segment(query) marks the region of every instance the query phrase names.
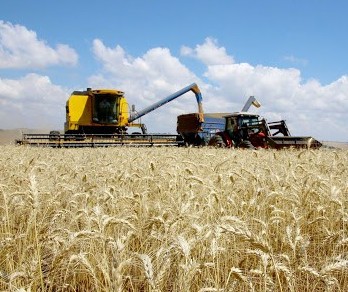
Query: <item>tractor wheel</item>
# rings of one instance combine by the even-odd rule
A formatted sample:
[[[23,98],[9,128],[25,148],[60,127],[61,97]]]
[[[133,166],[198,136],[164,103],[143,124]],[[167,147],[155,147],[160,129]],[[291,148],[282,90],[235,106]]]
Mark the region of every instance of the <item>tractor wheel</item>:
[[[239,148],[250,149],[256,149],[249,140],[244,140],[239,144]]]
[[[224,148],[226,147],[226,143],[225,143],[220,135],[215,135],[209,140],[208,145],[208,146],[212,146],[220,148]]]

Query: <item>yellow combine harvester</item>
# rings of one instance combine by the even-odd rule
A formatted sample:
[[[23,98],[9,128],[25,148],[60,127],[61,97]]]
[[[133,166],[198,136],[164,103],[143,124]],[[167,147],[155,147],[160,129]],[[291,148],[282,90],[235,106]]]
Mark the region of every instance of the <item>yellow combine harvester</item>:
[[[202,95],[197,85],[193,83],[163,99],[138,112],[136,111],[134,105],[130,111],[128,103],[122,91],[113,89],[94,89],[88,88],[84,91],[74,91],[70,96],[66,104],[66,121],[64,127],[64,134],[61,134],[57,131],[53,131],[49,134],[23,134],[22,140],[17,140],[17,143],[23,145],[41,146],[62,147],[83,147],[102,146],[131,145],[142,146],[147,145],[151,146],[174,145],[179,145],[182,140],[178,139],[179,135],[153,134],[148,134],[145,125],[140,122],[135,122],[145,115],[186,93],[186,92],[191,91],[195,94],[198,106],[199,118],[203,123],[203,119]],[[127,129],[137,127],[139,131],[128,134]]]

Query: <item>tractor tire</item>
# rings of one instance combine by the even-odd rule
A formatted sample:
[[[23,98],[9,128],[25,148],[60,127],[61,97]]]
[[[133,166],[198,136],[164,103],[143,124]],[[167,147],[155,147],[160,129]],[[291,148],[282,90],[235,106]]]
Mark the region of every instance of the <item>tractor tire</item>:
[[[243,140],[239,145],[238,147],[240,148],[247,149],[256,149],[249,140]]]
[[[226,147],[226,143],[225,143],[220,135],[215,135],[209,140],[208,145],[209,146],[211,146],[219,148],[224,148]]]

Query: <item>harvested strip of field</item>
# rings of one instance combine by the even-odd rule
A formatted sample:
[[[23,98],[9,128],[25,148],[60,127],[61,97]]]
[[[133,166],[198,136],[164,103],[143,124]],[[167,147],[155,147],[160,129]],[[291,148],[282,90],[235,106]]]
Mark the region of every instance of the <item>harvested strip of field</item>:
[[[344,150],[295,150],[283,151],[263,150],[257,151],[201,148],[138,148],[50,149],[2,146],[0,156],[0,286],[0,290],[91,291],[334,291],[348,290],[348,180],[348,152]]]

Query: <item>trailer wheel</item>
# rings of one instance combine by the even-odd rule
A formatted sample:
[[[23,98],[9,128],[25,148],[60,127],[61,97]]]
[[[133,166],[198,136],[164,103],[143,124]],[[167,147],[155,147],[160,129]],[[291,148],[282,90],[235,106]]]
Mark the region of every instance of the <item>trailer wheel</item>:
[[[182,134],[181,136],[180,134],[176,136],[176,140],[178,147],[182,147],[187,145],[185,145],[184,137],[183,139]]]
[[[226,143],[225,143],[220,135],[215,135],[209,140],[208,145],[209,146],[211,146],[220,148],[224,148],[226,147]]]

